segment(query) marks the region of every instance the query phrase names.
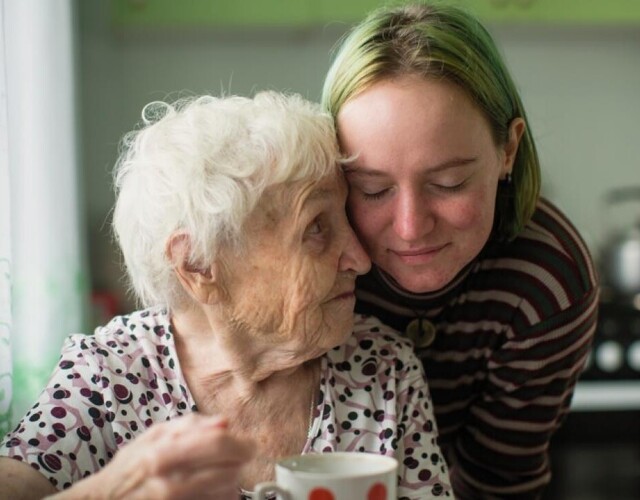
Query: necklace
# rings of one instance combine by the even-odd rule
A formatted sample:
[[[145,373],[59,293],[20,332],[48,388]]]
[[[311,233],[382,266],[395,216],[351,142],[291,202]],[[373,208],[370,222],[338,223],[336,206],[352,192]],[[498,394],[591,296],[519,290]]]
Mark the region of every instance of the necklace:
[[[309,417],[307,435],[307,439],[311,439],[313,435],[314,425],[314,418],[315,410],[317,405],[317,401],[316,397],[318,393],[317,390],[316,374],[317,372],[317,364],[312,365],[312,374],[311,399],[309,411]]]
[[[418,315],[418,317],[410,322],[405,329],[406,336],[413,342],[415,347],[419,349],[421,348],[425,348],[432,344],[436,336],[436,326],[428,320]]]
[[[312,394],[309,416],[309,422],[307,434],[307,438],[310,440],[313,434],[314,412],[315,408],[316,407],[314,394]]]

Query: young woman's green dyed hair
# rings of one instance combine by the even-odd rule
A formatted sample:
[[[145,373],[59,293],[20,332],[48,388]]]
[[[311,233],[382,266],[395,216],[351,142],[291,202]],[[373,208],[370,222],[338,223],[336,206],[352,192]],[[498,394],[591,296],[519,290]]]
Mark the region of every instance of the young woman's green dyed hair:
[[[496,144],[501,145],[508,140],[509,126],[514,118],[520,117],[525,120],[526,126],[515,160],[512,175],[512,185],[500,184],[496,204],[495,236],[503,240],[510,240],[517,235],[533,214],[540,189],[540,170],[538,156],[520,97],[501,56],[490,34],[475,18],[463,10],[449,5],[414,3],[381,8],[373,12],[350,32],[342,42],[325,80],[323,91],[323,104],[335,118],[344,103],[376,82],[408,74],[420,75],[426,78],[446,79],[462,87],[482,111],[490,124]]]

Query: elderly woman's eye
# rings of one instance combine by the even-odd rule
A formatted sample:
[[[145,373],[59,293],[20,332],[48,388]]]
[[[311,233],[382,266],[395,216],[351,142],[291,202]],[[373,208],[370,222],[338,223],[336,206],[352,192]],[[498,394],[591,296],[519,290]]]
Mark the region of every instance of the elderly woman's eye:
[[[323,227],[319,220],[315,219],[308,227],[306,231],[307,235],[317,235],[322,233],[323,231]]]

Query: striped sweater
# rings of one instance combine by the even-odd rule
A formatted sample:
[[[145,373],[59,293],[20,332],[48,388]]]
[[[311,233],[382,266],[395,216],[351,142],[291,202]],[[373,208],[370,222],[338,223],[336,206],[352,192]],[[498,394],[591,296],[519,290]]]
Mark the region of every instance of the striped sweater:
[[[465,268],[445,289],[425,295],[405,292],[387,275],[376,269],[358,280],[356,312],[374,315],[411,338],[424,365],[432,393],[440,435],[440,444],[449,462],[454,490],[458,498],[538,498],[550,479],[549,440],[568,412],[574,387],[586,360],[596,326],[598,297],[597,278],[588,250],[572,224],[549,202],[541,200],[532,219],[518,238],[508,243],[489,242],[478,257]]]

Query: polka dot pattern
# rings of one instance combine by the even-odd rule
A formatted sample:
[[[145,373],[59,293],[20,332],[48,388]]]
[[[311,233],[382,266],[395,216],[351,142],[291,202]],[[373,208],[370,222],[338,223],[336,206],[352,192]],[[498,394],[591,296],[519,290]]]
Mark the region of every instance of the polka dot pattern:
[[[197,410],[180,369],[169,318],[164,310],[156,308],[117,317],[90,336],[72,334],[65,343],[60,360],[47,386],[34,406],[0,445],[0,454],[22,460],[41,472],[57,489],[62,489],[104,467],[118,450],[152,425]],[[345,344],[327,353],[322,359],[321,380],[310,436],[301,453],[344,451],[360,451],[395,456],[399,462],[399,498],[420,499],[452,496],[447,467],[436,444],[437,432],[429,392],[424,380],[422,367],[415,357],[411,344],[382,325],[374,318],[357,316],[353,334]]]

